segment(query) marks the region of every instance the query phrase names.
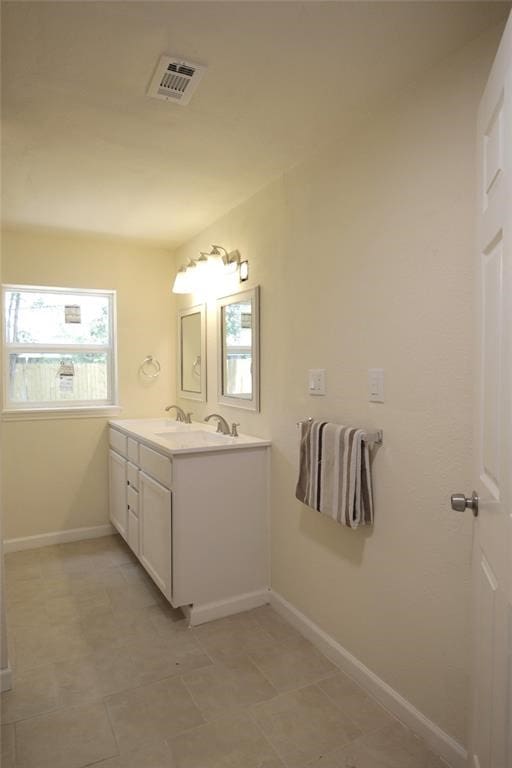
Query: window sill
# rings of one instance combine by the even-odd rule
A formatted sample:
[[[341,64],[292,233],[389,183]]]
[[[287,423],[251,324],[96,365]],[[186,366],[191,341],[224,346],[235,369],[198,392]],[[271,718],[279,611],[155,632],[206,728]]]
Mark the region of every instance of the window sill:
[[[121,406],[108,405],[106,406],[83,406],[68,408],[50,408],[6,409],[2,411],[1,418],[2,422],[19,421],[54,420],[61,419],[104,418],[118,414],[122,410]]]

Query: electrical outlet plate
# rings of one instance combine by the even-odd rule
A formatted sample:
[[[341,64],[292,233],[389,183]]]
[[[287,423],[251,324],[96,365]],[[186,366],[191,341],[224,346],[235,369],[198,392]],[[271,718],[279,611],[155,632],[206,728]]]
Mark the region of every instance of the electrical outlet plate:
[[[368,370],[368,396],[370,402],[377,402],[384,403],[384,369],[375,368]]]
[[[325,374],[325,369],[310,369],[308,373],[308,390],[310,395],[317,396],[326,395]]]

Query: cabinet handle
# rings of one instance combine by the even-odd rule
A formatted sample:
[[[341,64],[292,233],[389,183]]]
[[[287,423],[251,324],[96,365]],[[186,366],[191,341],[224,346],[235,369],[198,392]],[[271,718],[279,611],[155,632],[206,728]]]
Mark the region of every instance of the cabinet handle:
[[[130,485],[130,481],[128,479],[127,481],[127,485],[129,486]]]

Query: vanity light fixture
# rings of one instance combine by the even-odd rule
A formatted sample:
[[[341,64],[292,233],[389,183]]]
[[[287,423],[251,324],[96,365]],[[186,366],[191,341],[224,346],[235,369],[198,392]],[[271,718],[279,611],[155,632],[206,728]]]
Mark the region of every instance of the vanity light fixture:
[[[240,253],[236,250],[229,252],[221,245],[212,245],[210,253],[200,251],[200,256],[196,259],[191,259],[186,267],[182,265],[178,270],[172,289],[172,293],[193,293],[202,289],[205,281],[226,275],[234,274],[244,264],[243,270],[244,278],[240,270],[240,281],[248,280],[248,261],[240,262]]]

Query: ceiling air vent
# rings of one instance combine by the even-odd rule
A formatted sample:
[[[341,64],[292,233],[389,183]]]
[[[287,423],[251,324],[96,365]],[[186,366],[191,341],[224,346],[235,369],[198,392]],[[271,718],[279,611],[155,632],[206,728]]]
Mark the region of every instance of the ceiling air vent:
[[[174,101],[182,105],[188,104],[202,77],[207,67],[185,61],[177,57],[165,55],[160,58],[148,90],[148,95],[155,98]]]

